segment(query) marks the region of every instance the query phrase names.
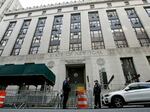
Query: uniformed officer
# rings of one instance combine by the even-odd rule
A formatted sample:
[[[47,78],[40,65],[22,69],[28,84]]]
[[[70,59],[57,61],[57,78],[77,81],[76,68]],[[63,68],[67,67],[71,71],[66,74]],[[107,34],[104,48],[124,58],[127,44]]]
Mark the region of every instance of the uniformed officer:
[[[95,105],[94,108],[96,109],[97,108],[101,108],[101,98],[100,100],[101,96],[100,93],[101,95],[101,86],[98,82],[98,80],[93,81],[95,82],[94,88],[93,89],[94,101]]]

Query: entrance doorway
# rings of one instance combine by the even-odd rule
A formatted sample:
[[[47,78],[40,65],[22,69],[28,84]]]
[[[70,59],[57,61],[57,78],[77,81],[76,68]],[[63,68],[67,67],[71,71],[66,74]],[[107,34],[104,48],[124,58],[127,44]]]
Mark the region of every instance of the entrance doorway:
[[[85,68],[85,64],[67,64],[66,67],[66,71],[67,77],[71,78],[70,79],[70,83],[72,91],[75,91],[78,86],[81,86],[86,87],[86,83]]]

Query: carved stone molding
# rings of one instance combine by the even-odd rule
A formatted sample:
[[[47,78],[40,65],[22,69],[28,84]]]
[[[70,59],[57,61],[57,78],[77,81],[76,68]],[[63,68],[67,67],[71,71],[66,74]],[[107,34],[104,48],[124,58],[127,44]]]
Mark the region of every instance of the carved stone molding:
[[[97,60],[97,64],[101,66],[104,65],[105,65],[105,60],[102,58],[98,58]]]
[[[55,64],[55,62],[53,61],[49,61],[47,64],[49,68],[53,68]]]

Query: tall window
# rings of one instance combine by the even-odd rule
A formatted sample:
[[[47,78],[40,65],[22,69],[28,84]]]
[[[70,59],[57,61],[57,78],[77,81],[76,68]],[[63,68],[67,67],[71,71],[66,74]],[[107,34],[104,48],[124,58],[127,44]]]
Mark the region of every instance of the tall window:
[[[17,13],[15,16],[14,14],[14,18],[17,18],[18,17]]]
[[[62,27],[62,20],[63,16],[55,16],[54,18],[52,30],[50,40],[48,53],[49,51],[50,53],[59,51],[61,37]]]
[[[124,33],[119,19],[117,14],[116,10],[110,10],[108,11],[107,12],[107,13],[109,21],[111,28],[111,29],[115,43],[118,48],[121,48],[128,47],[128,46]]]
[[[42,15],[45,15],[46,13],[45,9],[43,12],[42,10]]]
[[[104,68],[103,67],[100,71],[99,69],[100,82],[102,90],[103,89],[107,89],[108,83],[107,74]]]
[[[58,11],[56,12],[61,12],[63,10],[60,8],[56,10]]]
[[[32,13],[28,13],[28,17],[30,17]]]
[[[127,14],[129,19],[136,34],[137,38],[139,42],[142,47],[146,46],[150,46],[150,40],[141,22],[134,9],[133,8],[131,9],[126,9]]]
[[[150,65],[150,56],[147,56],[147,59]]]
[[[5,33],[4,34],[4,35],[0,42],[0,57],[2,53],[9,39],[9,38],[11,35],[16,24],[16,22],[10,22],[10,23]]]
[[[129,1],[125,1],[125,3],[124,1],[125,5],[129,5]]]
[[[108,7],[112,7],[112,5],[109,1],[107,4]]]
[[[32,20],[25,20],[20,31],[15,43],[12,51],[11,55],[19,55],[20,51],[22,45],[26,34],[28,30],[28,28],[30,24],[30,21]]]
[[[90,29],[91,39],[92,49],[104,49],[105,48],[104,43],[102,32],[100,23],[99,18],[98,12],[90,12],[88,13],[89,19]]]
[[[94,3],[93,5],[92,3],[90,6],[91,9],[94,9],[95,7]]]
[[[70,41],[69,50],[72,51],[77,51],[82,50],[81,34],[81,25],[80,14],[78,13],[76,14],[71,14],[71,20],[70,35]]]
[[[40,18],[38,21],[37,26],[35,31],[34,36],[32,40],[31,47],[30,46],[29,54],[37,54],[40,46],[40,42],[43,35],[43,30],[45,26],[45,24],[46,18]]]
[[[126,82],[126,84],[128,84],[132,82],[138,82],[139,81],[138,74],[137,74],[134,66],[133,59],[131,58],[122,58],[120,59],[122,64],[122,68],[123,70]]]
[[[147,13],[149,16],[150,18],[150,7],[145,7],[145,9]]]
[[[72,8],[75,10],[78,10],[78,7],[76,6]]]

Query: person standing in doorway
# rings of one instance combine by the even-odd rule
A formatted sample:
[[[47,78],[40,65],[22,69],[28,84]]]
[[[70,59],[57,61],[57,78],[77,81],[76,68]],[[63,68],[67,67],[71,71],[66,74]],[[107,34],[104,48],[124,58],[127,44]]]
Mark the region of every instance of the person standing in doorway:
[[[95,109],[100,108],[101,108],[101,98],[100,100],[101,96],[100,93],[101,95],[101,86],[98,82],[98,80],[93,81],[95,82],[95,84],[93,90],[94,100],[95,106],[94,107]]]
[[[71,92],[70,81],[69,83],[70,80],[68,76],[65,81],[63,83],[63,88],[62,86],[63,94],[63,109],[66,109],[66,105],[68,100],[69,94],[70,90]]]

